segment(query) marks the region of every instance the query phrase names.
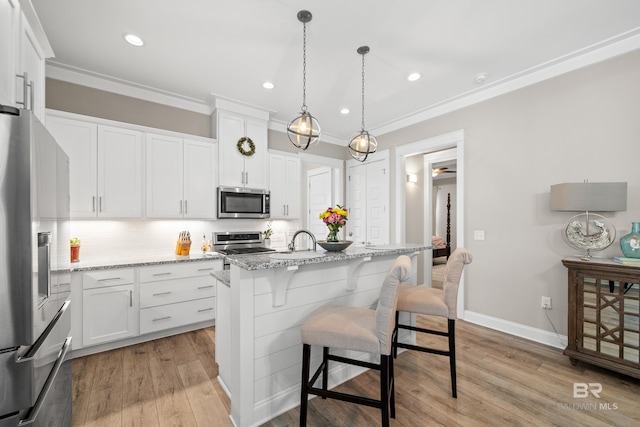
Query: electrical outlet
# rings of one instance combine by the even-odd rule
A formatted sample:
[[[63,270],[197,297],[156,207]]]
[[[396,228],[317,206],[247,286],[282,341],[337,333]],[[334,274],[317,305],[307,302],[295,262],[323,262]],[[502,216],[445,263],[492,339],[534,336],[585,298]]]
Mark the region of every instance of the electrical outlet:
[[[542,296],[541,307],[542,308],[547,310],[552,308],[551,299],[550,297]]]

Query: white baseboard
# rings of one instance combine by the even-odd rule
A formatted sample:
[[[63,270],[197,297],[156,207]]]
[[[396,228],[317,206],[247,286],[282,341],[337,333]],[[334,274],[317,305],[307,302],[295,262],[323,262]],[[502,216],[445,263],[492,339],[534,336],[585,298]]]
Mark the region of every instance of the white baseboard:
[[[531,327],[502,319],[496,318],[482,314],[469,311],[465,311],[463,320],[472,323],[492,329],[507,333],[516,336],[563,350],[566,346],[568,341],[567,336],[562,335],[558,335],[552,332]]]

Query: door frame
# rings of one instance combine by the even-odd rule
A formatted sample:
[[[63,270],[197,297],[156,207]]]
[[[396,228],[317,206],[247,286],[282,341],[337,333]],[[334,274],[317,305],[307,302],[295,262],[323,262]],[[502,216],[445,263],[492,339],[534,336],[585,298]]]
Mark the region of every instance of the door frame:
[[[456,214],[457,218],[456,247],[465,247],[464,240],[464,181],[464,129],[455,131],[399,146],[395,148],[396,157],[395,162],[395,221],[394,230],[395,243],[406,243],[406,225],[405,221],[406,215],[406,157],[421,154],[427,154],[446,149],[455,149],[457,162],[457,179]],[[432,199],[425,200],[425,220],[427,224],[424,233],[425,245],[431,245],[430,236],[426,234],[431,231],[431,224],[426,219],[431,211]],[[464,310],[464,275],[460,282],[458,297],[457,313],[458,317],[463,318]],[[432,258],[430,251],[425,257],[425,277],[429,275],[431,264],[426,265]],[[425,199],[432,189],[425,189]],[[425,183],[432,180],[425,176]]]

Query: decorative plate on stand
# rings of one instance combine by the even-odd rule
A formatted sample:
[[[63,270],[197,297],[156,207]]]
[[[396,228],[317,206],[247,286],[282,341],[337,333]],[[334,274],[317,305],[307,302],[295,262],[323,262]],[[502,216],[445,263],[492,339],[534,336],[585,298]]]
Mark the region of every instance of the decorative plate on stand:
[[[570,218],[562,231],[562,237],[568,245],[576,249],[587,251],[586,258],[591,257],[590,251],[599,251],[608,247],[615,241],[616,231],[612,223],[606,218],[600,215],[591,213],[581,213]]]
[[[323,248],[328,251],[334,252],[341,251],[345,249],[353,243],[352,241],[327,242],[326,240],[321,240],[323,241],[318,241],[317,244],[321,246]]]

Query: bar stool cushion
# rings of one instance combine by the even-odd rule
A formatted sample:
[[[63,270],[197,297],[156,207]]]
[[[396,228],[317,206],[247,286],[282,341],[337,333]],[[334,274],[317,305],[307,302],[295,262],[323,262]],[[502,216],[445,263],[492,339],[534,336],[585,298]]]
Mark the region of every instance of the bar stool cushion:
[[[398,311],[405,311],[415,313],[435,315],[447,318],[449,314],[449,307],[444,303],[443,291],[439,289],[430,288],[423,286],[417,286],[402,284],[399,289],[398,306]]]
[[[376,314],[373,309],[341,306],[325,306],[314,312],[304,323],[301,334],[303,343],[318,346],[353,350],[378,354],[380,350],[380,343],[375,333],[376,327]]]

